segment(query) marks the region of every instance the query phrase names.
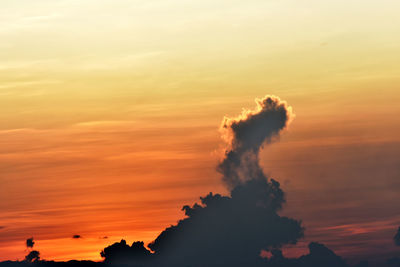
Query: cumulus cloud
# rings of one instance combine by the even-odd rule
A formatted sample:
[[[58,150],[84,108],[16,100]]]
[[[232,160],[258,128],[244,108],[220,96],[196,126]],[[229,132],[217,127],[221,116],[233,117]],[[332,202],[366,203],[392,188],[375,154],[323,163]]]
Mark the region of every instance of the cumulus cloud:
[[[183,207],[186,217],[174,225],[167,228],[148,246],[153,252],[153,260],[156,266],[256,266],[264,261],[260,256],[261,250],[270,250],[279,248],[286,244],[295,244],[303,235],[303,228],[300,221],[277,214],[285,201],[285,197],[279,183],[272,179],[267,179],[259,165],[258,155],[262,146],[272,141],[286,127],[293,116],[290,108],[277,97],[267,96],[262,99],[257,99],[257,108],[253,111],[245,111],[237,118],[224,118],[221,128],[224,138],[228,144],[225,157],[218,167],[224,181],[230,190],[230,196],[210,193],[206,196],[201,198],[201,203]],[[124,243],[116,243],[102,252],[102,256],[111,261],[119,255],[132,254],[135,259],[148,253],[140,246],[140,253],[134,256],[133,249]]]
[[[295,244],[303,235],[303,229],[299,221],[278,215],[277,211],[280,207],[283,200],[283,193],[276,181],[269,182],[264,179],[255,179],[239,185],[233,189],[230,197],[211,193],[201,199],[201,203],[183,207],[187,218],[179,221],[177,225],[166,228],[149,246],[159,258],[160,262],[167,262],[175,266],[254,266],[261,264],[263,260],[260,256],[261,249],[267,250],[280,247],[285,244]]]
[[[26,247],[31,250],[29,252],[27,256],[26,254],[25,261],[26,262],[30,263],[33,262],[38,262],[40,259],[40,252],[35,250],[32,250],[31,249],[33,248],[35,243],[33,237],[26,239]]]
[[[144,242],[136,241],[138,242],[133,242],[131,246],[128,245],[125,240],[121,240],[121,241],[114,244],[105,248],[101,253],[101,257],[105,258],[105,263],[122,264],[142,264],[147,262],[152,259],[153,254],[152,256],[151,252],[144,247]]]
[[[216,169],[223,175],[223,180],[229,188],[233,188],[238,185],[246,181],[253,179],[266,179],[266,178],[259,164],[259,152],[263,145],[271,142],[278,137],[280,132],[287,127],[294,116],[291,108],[286,103],[275,96],[267,96],[261,99],[256,99],[256,110],[243,110],[241,115],[235,118],[231,118],[225,117],[220,128],[227,145],[224,158]]]
[[[28,255],[25,257],[25,261],[28,262],[36,262],[40,260],[40,252],[35,250],[31,251],[30,251]]]
[[[135,242],[130,246],[123,240],[104,249],[101,253],[107,263],[124,264],[128,263],[141,264],[148,263],[155,266],[255,266],[263,265],[265,259],[260,257],[261,250],[269,250],[279,248],[285,244],[295,244],[303,235],[303,229],[300,221],[278,215],[277,212],[280,208],[283,201],[283,193],[278,182],[271,180],[270,182],[264,179],[254,179],[237,186],[231,192],[231,196],[210,193],[206,196],[201,198],[201,203],[182,207],[187,217],[181,220],[176,224],[165,229],[148,247],[152,250],[153,254],[145,248],[143,242]]]
[[[223,180],[231,190],[231,196],[225,196],[210,194],[201,199],[201,204],[182,207],[188,217],[163,231],[157,239],[149,245],[152,250],[176,264],[187,264],[180,261],[184,258],[193,260],[189,264],[200,265],[222,265],[237,266],[253,264],[261,260],[258,256],[262,249],[276,248],[288,243],[295,243],[303,234],[303,230],[299,221],[284,217],[280,217],[277,212],[285,201],[283,192],[280,188],[279,183],[273,180],[268,181],[260,166],[258,157],[260,149],[264,143],[268,143],[284,129],[292,117],[291,109],[277,97],[268,96],[256,100],[257,106],[254,111],[244,110],[238,118],[229,118],[225,117],[222,123],[221,130],[228,145],[223,161],[219,164],[218,169],[223,175]]]

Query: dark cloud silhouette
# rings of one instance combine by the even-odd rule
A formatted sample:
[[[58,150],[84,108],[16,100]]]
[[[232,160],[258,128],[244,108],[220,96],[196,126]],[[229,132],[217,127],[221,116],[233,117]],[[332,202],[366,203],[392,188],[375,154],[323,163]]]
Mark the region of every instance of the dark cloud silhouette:
[[[300,221],[278,215],[278,211],[282,208],[285,198],[278,182],[265,176],[258,162],[258,155],[262,145],[271,141],[273,137],[277,137],[280,131],[286,127],[292,115],[287,105],[276,97],[267,96],[263,99],[257,100],[257,109],[253,111],[244,111],[240,117],[235,119],[225,118],[222,125],[224,137],[228,142],[229,148],[226,152],[226,156],[218,167],[223,176],[223,180],[231,190],[229,197],[211,193],[201,198],[201,203],[183,207],[186,217],[174,225],[167,228],[148,246],[154,253],[153,258],[157,266],[256,266],[263,263],[264,259],[260,257],[261,251],[279,248],[286,244],[295,244],[303,235],[303,228]],[[102,252],[102,256],[111,261],[122,257],[126,258],[130,252],[133,256],[132,248],[124,243],[116,243]],[[146,251],[142,249],[142,255]]]
[[[150,251],[145,248],[143,242],[133,242],[131,246],[128,245],[125,240],[121,240],[119,243],[115,243],[112,245],[105,248],[100,254],[104,258],[106,263],[121,264],[143,264],[149,262],[153,256]]]
[[[273,267],[322,267],[320,266],[329,267],[349,267],[346,263],[342,258],[338,256],[332,251],[325,246],[321,244],[315,242],[311,242],[308,247],[309,249],[309,254],[300,257],[296,259],[285,258],[280,250],[275,250],[271,251],[272,257],[267,260],[267,264],[264,266]]]
[[[35,262],[40,260],[40,252],[35,250],[31,251],[30,251],[28,255],[25,257],[25,261],[28,262]]]
[[[232,191],[230,197],[211,193],[205,197],[201,198],[201,204],[195,204],[191,207],[185,205],[183,209],[188,217],[179,221],[177,225],[168,227],[148,246],[161,260],[175,266],[255,266],[262,263],[260,251],[280,247],[285,244],[295,244],[303,235],[303,229],[300,222],[286,217],[282,217],[277,214],[283,201],[283,192],[279,187],[279,183],[273,180],[269,182],[264,179],[256,179],[237,186]]]
[[[33,240],[33,237],[30,238],[29,237],[26,241],[26,244],[27,248],[33,248],[33,247],[35,243]]]
[[[78,239],[82,238],[82,236],[77,234],[75,235],[73,235],[72,238],[74,239]]]
[[[394,241],[396,245],[396,246],[400,246],[400,226],[397,231],[397,232],[394,237]]]
[[[257,109],[253,111],[244,111],[240,117],[235,119],[225,118],[222,124],[222,131],[229,146],[224,159],[217,168],[223,175],[223,180],[231,190],[231,196],[223,196],[211,193],[201,199],[201,203],[183,207],[187,218],[179,221],[177,225],[165,229],[148,247],[165,262],[169,262],[173,265],[210,266],[235,266],[256,265],[262,261],[260,254],[261,250],[267,250],[280,247],[285,244],[295,244],[303,235],[303,230],[300,221],[277,215],[285,201],[284,194],[280,187],[279,183],[272,179],[268,181],[259,165],[258,158],[259,151],[263,143],[268,142],[286,126],[291,115],[291,111],[284,102],[275,97],[268,96],[263,99],[257,100]]]
[[[240,116],[236,118],[231,118],[225,117],[221,126],[221,131],[228,146],[225,152],[225,156],[221,163],[218,165],[217,169],[223,176],[223,180],[229,188],[233,188],[243,182],[253,179],[267,179],[259,165],[259,152],[263,144],[271,142],[275,136],[276,138],[281,130],[285,128],[293,117],[290,106],[289,108],[285,102],[281,101],[278,97],[272,96],[267,96],[262,99],[256,99],[257,107],[254,111],[244,110]]]

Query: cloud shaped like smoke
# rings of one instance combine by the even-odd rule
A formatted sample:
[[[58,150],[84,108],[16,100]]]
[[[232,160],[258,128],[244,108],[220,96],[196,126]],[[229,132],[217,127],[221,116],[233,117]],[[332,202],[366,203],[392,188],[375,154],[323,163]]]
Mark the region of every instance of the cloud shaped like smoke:
[[[254,179],[266,179],[266,178],[259,164],[259,152],[263,145],[270,142],[279,135],[280,131],[286,128],[294,116],[291,107],[287,106],[286,102],[281,101],[277,96],[267,96],[261,99],[256,99],[257,106],[255,110],[243,110],[242,114],[236,118],[231,118],[225,117],[221,126],[221,131],[225,140],[228,144],[228,148],[225,152],[225,157],[222,162],[218,165],[217,169],[223,176],[223,180],[230,189],[246,181]]]
[[[221,128],[224,138],[228,144],[224,158],[219,164],[217,169],[223,176],[223,180],[230,190],[230,196],[210,193],[206,196],[201,198],[201,203],[183,207],[186,217],[176,224],[167,228],[152,242],[148,246],[153,253],[146,249],[142,242],[135,242],[130,246],[123,240],[104,249],[101,254],[106,262],[124,264],[139,264],[143,266],[155,266],[200,267],[204,266],[217,267],[227,266],[232,267],[250,266],[255,267],[267,266],[272,267],[349,267],[344,261],[332,251],[320,243],[310,243],[309,247],[310,253],[295,259],[288,259],[284,257],[280,248],[286,244],[295,244],[299,238],[303,237],[304,231],[300,221],[277,214],[285,201],[285,196],[278,181],[267,178],[259,164],[259,153],[264,144],[268,144],[278,137],[281,131],[287,127],[294,115],[285,102],[274,96],[268,96],[256,100],[257,107],[254,111],[245,110],[238,118],[224,118]],[[262,250],[271,251],[272,257],[268,259],[261,258],[260,254]]]
[[[26,244],[27,248],[33,248],[33,247],[35,243],[33,240],[33,237],[30,238],[29,237],[26,241]]]
[[[103,251],[102,256],[111,261],[120,252],[124,255],[115,258],[129,258],[131,263],[134,259],[143,260],[150,260],[156,266],[254,266],[263,265],[264,260],[260,256],[261,250],[269,250],[279,248],[285,244],[295,244],[303,235],[303,229],[300,221],[281,216],[277,213],[285,202],[284,193],[280,188],[280,184],[272,179],[268,180],[258,163],[258,155],[262,145],[278,135],[280,131],[286,127],[292,117],[291,109],[277,97],[269,96],[257,100],[257,109],[253,111],[243,111],[242,115],[235,119],[224,118],[221,129],[229,145],[225,159],[219,164],[218,169],[223,175],[224,180],[231,191],[229,197],[211,193],[201,198],[201,203],[182,207],[187,217],[176,224],[167,228],[148,246],[154,253],[150,258],[141,245],[139,249],[134,246],[130,247],[122,241],[107,248]]]

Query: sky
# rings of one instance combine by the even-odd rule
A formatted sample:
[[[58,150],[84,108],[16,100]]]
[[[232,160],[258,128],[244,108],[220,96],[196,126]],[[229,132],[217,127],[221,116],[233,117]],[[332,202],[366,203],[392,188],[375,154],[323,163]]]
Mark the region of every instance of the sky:
[[[57,260],[82,259],[101,260],[99,252],[106,246],[121,239],[151,241],[165,228],[183,217],[182,206],[193,203],[209,192],[228,193],[216,170],[223,146],[219,130],[223,116],[237,116],[243,108],[255,108],[254,99],[268,94],[278,96],[291,106],[296,117],[277,143],[265,147],[261,154],[261,164],[268,175],[280,182],[288,200],[281,213],[301,220],[306,228],[305,239],[286,253],[301,254],[308,241],[320,241],[348,260],[362,256],[385,257],[397,252],[391,240],[400,223],[398,204],[400,200],[400,38],[399,1],[393,0],[261,0],[238,1],[130,0],[2,0],[0,7],[0,260],[22,259],[26,253],[25,240],[33,236],[43,258]]]

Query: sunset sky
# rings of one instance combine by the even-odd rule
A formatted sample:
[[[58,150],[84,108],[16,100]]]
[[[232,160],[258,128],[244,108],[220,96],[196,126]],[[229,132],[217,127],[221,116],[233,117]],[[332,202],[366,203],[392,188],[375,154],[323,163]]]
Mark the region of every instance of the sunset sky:
[[[184,216],[181,207],[210,192],[227,193],[216,170],[223,148],[219,127],[224,116],[237,116],[243,108],[254,109],[254,99],[268,94],[278,96],[292,106],[296,117],[279,141],[265,147],[261,154],[261,164],[268,175],[279,181],[287,195],[287,203],[281,213],[302,220],[306,228],[305,237],[290,253],[300,255],[309,241],[322,242],[347,259],[368,256],[386,257],[397,251],[391,240],[400,223],[400,2],[396,0],[251,0],[247,1],[227,0],[1,0],[0,9],[0,260],[23,259],[26,253],[25,240],[33,236],[43,259],[54,260],[84,259],[101,260],[100,250],[121,239],[151,241],[165,228]]]

